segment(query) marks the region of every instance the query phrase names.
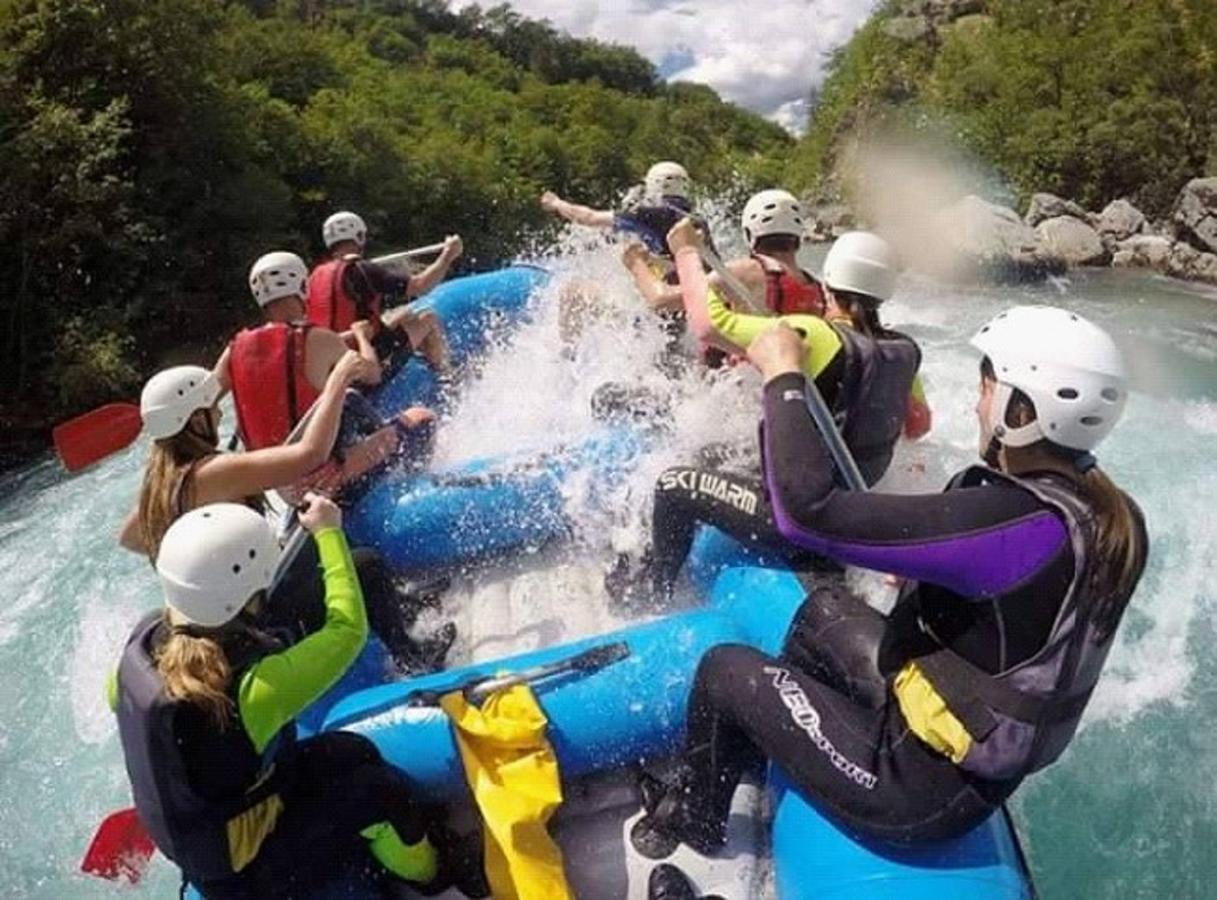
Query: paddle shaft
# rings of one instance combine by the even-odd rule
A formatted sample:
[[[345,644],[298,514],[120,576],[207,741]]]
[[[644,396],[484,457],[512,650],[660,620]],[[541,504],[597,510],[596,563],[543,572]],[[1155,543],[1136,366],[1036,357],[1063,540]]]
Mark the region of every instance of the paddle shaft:
[[[491,678],[479,678],[463,689],[469,702],[478,703],[496,691],[519,684],[532,682],[570,671],[591,671],[625,658],[630,652],[624,641],[609,645],[603,645],[557,662],[539,665],[513,673]]]
[[[712,250],[704,246],[699,246],[698,251],[702,259],[720,279],[727,288],[730,293],[744,303],[751,312],[763,315],[769,315],[769,311],[756,301],[750,289],[739,280],[726,266],[718,255]]]
[[[391,265],[395,263],[415,258],[437,254],[445,248],[445,242],[435,244],[374,258],[369,261],[381,265]]]

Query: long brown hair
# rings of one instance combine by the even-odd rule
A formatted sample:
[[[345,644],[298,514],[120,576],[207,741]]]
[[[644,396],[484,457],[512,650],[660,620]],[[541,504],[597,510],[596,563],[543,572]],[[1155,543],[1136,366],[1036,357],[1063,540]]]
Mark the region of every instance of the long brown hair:
[[[168,695],[175,699],[185,701],[200,707],[221,730],[227,728],[235,711],[234,704],[227,691],[232,674],[229,660],[217,637],[202,630],[188,627],[175,627],[167,612],[166,624],[173,632],[156,653],[156,664]]]
[[[838,307],[849,316],[854,330],[871,338],[885,336],[888,332],[879,321],[878,308],[881,302],[875,298],[857,292],[832,290],[832,296]]]
[[[1144,566],[1148,549],[1142,537],[1142,526],[1130,500],[1085,452],[1063,447],[1044,439],[1024,448],[1005,448],[1007,462],[1016,462],[1036,456],[1049,456],[1064,464],[1052,469],[1070,478],[1095,516],[1091,524],[1094,563],[1090,576],[1097,603],[1092,620],[1101,638],[1108,636],[1118,623]],[[1035,420],[1036,414],[1032,400],[1021,391],[1015,388],[1005,414],[1005,424],[1010,427],[1019,427]],[[981,377],[996,381],[992,362],[986,357],[981,364]]]
[[[194,412],[184,428],[176,434],[153,442],[140,493],[138,510],[140,531],[148,557],[154,564],[163,535],[184,509],[194,508],[193,487],[190,470],[196,463],[217,453],[218,437],[209,410],[201,409]]]

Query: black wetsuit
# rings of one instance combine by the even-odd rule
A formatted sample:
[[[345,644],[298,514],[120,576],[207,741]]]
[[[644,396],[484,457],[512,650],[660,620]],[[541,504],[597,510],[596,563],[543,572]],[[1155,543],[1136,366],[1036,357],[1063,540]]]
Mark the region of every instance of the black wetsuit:
[[[345,268],[342,275],[344,288],[348,296],[354,299],[362,319],[369,319],[375,299],[380,298],[380,308],[407,301],[410,278],[401,276],[382,266],[369,260],[360,259]],[[379,359],[390,364],[385,376],[392,375],[409,356],[413,349],[408,336],[402,328],[379,328],[371,341]]]
[[[698,466],[676,466],[665,471],[656,482],[653,499],[651,553],[648,567],[654,590],[659,596],[669,595],[690,550],[699,524],[712,525],[761,555],[761,564],[783,562],[797,569],[806,569],[818,564],[816,555],[802,550],[785,539],[778,528],[761,479],[754,475],[729,471],[707,458]],[[843,352],[831,361],[815,381],[830,408],[837,403],[845,361]]]
[[[730,798],[743,771],[765,756],[779,764],[817,807],[857,833],[901,843],[958,835],[981,822],[1021,781],[977,778],[913,734],[890,685],[907,663],[946,647],[986,673],[1001,673],[1037,655],[1043,647],[1073,581],[1075,558],[1070,532],[1060,513],[1026,489],[1000,481],[924,495],[853,493],[834,488],[830,459],[801,399],[802,375],[775,378],[765,387],[766,478],[778,527],[787,541],[838,560],[910,578],[892,615],[886,618],[840,589],[813,593],[800,611],[780,657],[772,658],[744,645],[723,645],[706,654],[699,666],[691,699],[686,758],[691,786],[679,808],[678,826],[713,843],[720,837]],[[1029,477],[1067,484],[1063,476],[1043,474]]]

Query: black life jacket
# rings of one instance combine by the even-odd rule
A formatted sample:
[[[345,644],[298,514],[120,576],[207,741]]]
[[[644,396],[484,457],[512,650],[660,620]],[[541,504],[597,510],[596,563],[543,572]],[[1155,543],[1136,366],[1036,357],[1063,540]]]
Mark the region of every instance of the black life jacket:
[[[921,354],[917,344],[910,338],[895,332],[886,332],[877,337],[866,336],[848,326],[829,322],[842,340],[845,366],[833,411],[842,430],[842,437],[851,451],[867,485],[873,485],[886,472],[904,424],[912,385],[920,364]]]
[[[1096,593],[1092,567],[1092,512],[1083,498],[1065,480],[1017,478],[983,467],[972,467],[954,478],[947,490],[1003,481],[1025,490],[1059,514],[1067,525],[1074,561],[1073,576],[1060,603],[1047,638],[1038,652],[998,673],[990,673],[943,645],[915,657],[915,662],[973,739],[960,767],[989,780],[1017,780],[1052,763],[1060,756],[1076,731],[1114,640],[1117,622],[1101,632],[1093,618],[1104,597]],[[905,636],[910,643],[926,642],[929,630],[920,622],[916,588],[904,594],[890,617],[896,630],[920,629],[921,634]],[[1138,526],[1140,547],[1148,545],[1140,512],[1130,500]],[[1044,602],[1058,603],[1057,597],[1044,597]]]
[[[168,697],[153,657],[159,641],[168,633],[159,610],[144,617],[134,629],[124,649],[118,672],[118,728],[135,804],[140,819],[159,849],[195,883],[222,880],[235,874],[229,852],[227,821],[265,800],[273,791],[269,777],[277,750],[294,740],[294,725],[284,729],[263,754],[259,754],[236,717],[225,731],[217,728],[197,706]],[[246,641],[226,650],[233,673],[230,690],[234,701],[242,673],[262,657],[283,648],[268,638],[260,647]],[[204,792],[192,779],[183,749],[184,735],[190,735],[192,758],[207,760],[208,785]]]

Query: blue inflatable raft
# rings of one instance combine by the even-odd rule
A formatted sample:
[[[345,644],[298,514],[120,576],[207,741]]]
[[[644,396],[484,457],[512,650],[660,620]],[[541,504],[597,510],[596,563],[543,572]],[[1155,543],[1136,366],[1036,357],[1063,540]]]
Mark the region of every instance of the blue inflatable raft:
[[[636,815],[633,774],[638,763],[669,757],[681,746],[690,685],[700,657],[716,644],[737,641],[776,654],[806,590],[791,572],[753,566],[742,549],[716,532],[702,529],[689,564],[701,606],[609,634],[396,683],[367,686],[369,668],[345,680],[315,711],[324,729],[342,728],[364,734],[430,798],[460,803],[470,800],[451,728],[438,708],[416,702],[421,692],[439,692],[476,674],[499,674],[559,660],[593,646],[622,641],[629,646],[629,657],[595,672],[540,682],[535,689],[550,722],[550,735],[566,785],[574,786],[609,778],[630,786],[623,805]],[[837,897],[1027,900],[1034,892],[1007,816],[999,814],[963,838],[909,849],[854,839],[820,814],[774,769],[766,777],[773,822],[766,837],[760,812],[751,846],[715,860],[683,856],[679,861],[702,891],[714,890],[732,900],[775,892],[783,900]],[[591,467],[609,477],[626,470],[646,448],[643,439],[625,429],[607,432],[579,446],[536,457],[478,461],[446,471],[390,480],[372,489],[346,517],[352,543],[377,546],[397,568],[415,571],[451,568],[471,559],[542,544],[568,533],[561,497],[562,482],[571,472]],[[453,281],[437,289],[427,303],[445,321],[454,358],[465,361],[486,350],[491,335],[526,316],[528,296],[546,277],[540,270],[517,266],[498,273]],[[595,865],[576,882],[582,897],[639,897],[649,866],[632,857],[622,822],[613,819],[606,828],[582,830],[612,848],[597,848]],[[436,382],[424,365],[411,361],[381,390],[376,402],[386,414],[416,402],[441,403]],[[599,804],[587,818],[611,819],[608,802]],[[720,877],[720,872],[752,866],[747,878]],[[772,873],[756,861],[767,851],[772,857]],[[570,603],[596,603],[598,596],[572,598]]]

